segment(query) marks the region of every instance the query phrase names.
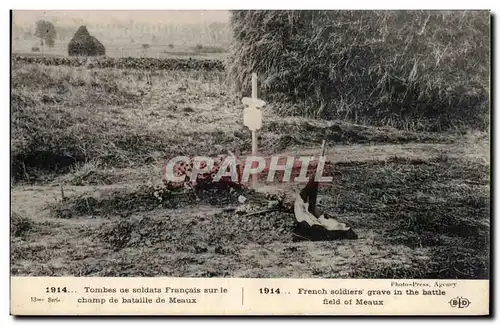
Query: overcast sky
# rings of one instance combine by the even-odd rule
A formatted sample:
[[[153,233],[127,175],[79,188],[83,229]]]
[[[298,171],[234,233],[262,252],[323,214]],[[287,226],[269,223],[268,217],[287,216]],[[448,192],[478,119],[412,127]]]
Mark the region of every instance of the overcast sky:
[[[33,23],[39,19],[54,17],[55,16],[61,24],[74,24],[73,19],[82,19],[84,24],[98,24],[105,23],[111,19],[125,22],[132,20],[138,23],[149,23],[153,24],[160,23],[173,23],[177,24],[188,23],[200,23],[204,21],[208,23],[213,22],[228,22],[229,18],[229,11],[203,10],[171,10],[161,11],[155,10],[119,11],[82,11],[78,10],[58,11],[48,10],[50,11],[21,11],[17,10],[13,12],[13,22],[20,25],[25,25]]]

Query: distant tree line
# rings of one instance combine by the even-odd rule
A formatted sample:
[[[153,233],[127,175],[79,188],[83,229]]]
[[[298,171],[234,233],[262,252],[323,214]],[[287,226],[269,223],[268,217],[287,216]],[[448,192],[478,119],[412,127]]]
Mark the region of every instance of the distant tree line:
[[[228,24],[223,22],[216,22],[205,25],[201,24],[180,25],[178,24],[153,24],[135,23],[132,21],[120,21],[112,20],[108,23],[88,24],[77,19],[74,21],[74,25],[59,25],[55,17],[50,20],[40,20],[34,24],[26,26],[22,26],[17,24],[13,24],[12,29],[13,40],[31,40],[40,39],[39,23],[45,27],[50,26],[50,33],[56,35],[48,41],[55,40],[64,40],[72,38],[79,26],[85,25],[97,35],[101,38],[107,38],[112,30],[113,39],[119,38],[126,39],[137,39],[142,38],[154,44],[160,43],[162,39],[176,39],[189,40],[195,43],[201,43],[224,44],[229,42],[231,34]]]

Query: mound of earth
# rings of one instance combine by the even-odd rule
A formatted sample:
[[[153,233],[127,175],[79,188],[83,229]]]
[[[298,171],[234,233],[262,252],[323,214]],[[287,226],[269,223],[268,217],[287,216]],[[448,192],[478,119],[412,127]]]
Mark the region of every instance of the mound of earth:
[[[54,217],[68,219],[80,216],[96,215],[105,216],[127,216],[139,212],[143,212],[161,209],[175,209],[197,205],[209,205],[217,207],[225,207],[239,204],[238,198],[242,195],[250,199],[256,200],[260,200],[260,196],[252,191],[247,189],[236,189],[225,187],[220,187],[215,183],[193,190],[181,190],[171,191],[161,187],[155,187],[144,185],[131,190],[129,189],[113,189],[106,192],[94,193],[85,193],[72,197],[65,201],[60,202],[50,206]]]
[[[137,247],[161,247],[166,250],[181,251],[196,253],[213,252],[217,254],[229,255],[240,246],[254,243],[265,244],[276,242],[292,242],[294,237],[295,221],[291,214],[278,211],[274,211],[263,214],[248,214],[242,215],[233,211],[226,211],[209,215],[200,213],[193,217],[186,217],[168,214],[126,218],[117,223],[111,223],[100,231],[97,237],[115,250]]]

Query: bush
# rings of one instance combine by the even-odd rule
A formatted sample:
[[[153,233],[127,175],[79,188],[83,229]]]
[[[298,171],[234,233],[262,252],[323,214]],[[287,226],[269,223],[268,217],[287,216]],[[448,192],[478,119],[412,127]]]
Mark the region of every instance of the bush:
[[[339,118],[382,125],[432,130],[453,127],[460,123],[484,129],[488,127],[490,38],[489,11],[448,12],[444,11],[232,11],[231,22],[234,38],[228,63],[230,77],[237,93],[244,96],[250,93],[251,73],[258,72],[266,100],[289,104],[279,105],[281,113],[326,118]]]

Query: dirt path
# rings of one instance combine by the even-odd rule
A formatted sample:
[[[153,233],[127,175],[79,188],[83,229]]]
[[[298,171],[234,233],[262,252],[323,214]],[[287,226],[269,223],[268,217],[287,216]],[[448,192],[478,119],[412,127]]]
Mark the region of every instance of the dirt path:
[[[337,145],[326,149],[327,160],[335,163],[340,162],[377,160],[385,160],[392,157],[398,157],[414,159],[430,159],[445,155],[449,158],[456,158],[472,160],[480,159],[488,164],[490,160],[489,147],[487,142],[483,140],[475,142],[470,141],[466,142],[465,138],[463,142],[448,144],[441,144],[437,143],[431,144],[414,143],[400,144],[387,144],[367,145],[363,144],[357,145]],[[281,156],[292,155],[317,155],[319,152],[319,148],[299,148],[280,153]]]

